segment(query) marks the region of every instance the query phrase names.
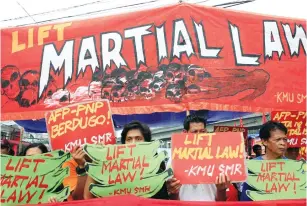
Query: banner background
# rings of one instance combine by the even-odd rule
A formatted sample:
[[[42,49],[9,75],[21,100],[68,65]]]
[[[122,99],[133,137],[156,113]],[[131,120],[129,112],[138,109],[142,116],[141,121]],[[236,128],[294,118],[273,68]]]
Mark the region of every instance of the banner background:
[[[254,112],[262,112],[274,110],[304,110],[306,101],[306,52],[299,42],[298,54],[290,54],[290,45],[285,36],[284,26],[289,26],[291,30],[291,35],[300,28],[306,28],[306,21],[255,15],[193,5],[183,3],[167,7],[87,20],[30,27],[3,29],[1,33],[2,42],[1,47],[1,64],[2,82],[7,81],[2,86],[2,113],[1,120],[36,119],[42,118],[45,111],[53,109],[76,102],[92,100],[98,98],[106,97],[106,92],[113,95],[107,97],[112,101],[111,105],[113,114],[139,114],[170,111],[175,112],[195,109]],[[108,63],[102,61],[104,57],[101,35],[109,32],[115,32],[121,35],[122,41],[121,54],[127,65],[116,71],[114,62],[108,69],[103,66]],[[53,44],[59,53],[63,51],[63,44],[73,40],[73,58],[68,55],[65,62],[71,61],[72,68],[60,66],[57,71],[52,70],[48,71],[41,65],[49,65],[47,61],[43,64],[44,52],[47,44]],[[271,58],[265,58],[265,47],[264,22],[276,22],[278,30],[273,31],[274,35],[271,40],[277,42],[279,36],[281,41],[281,47],[272,48],[281,52],[279,57],[277,52],[273,52]],[[149,29],[140,31],[151,33],[143,36],[144,64],[135,60],[142,54],[135,52],[136,44],[133,38],[124,38],[128,30],[142,27]],[[259,65],[255,66],[239,64],[234,49],[235,44],[242,49],[242,55],[258,57]],[[167,57],[159,62],[158,54],[163,50],[158,48],[157,37],[157,29],[164,27],[165,33]],[[97,54],[85,52],[84,56],[79,55],[82,38],[93,37]],[[99,67],[95,68],[86,67],[85,71],[78,74],[77,69],[80,59],[93,59],[97,56]],[[219,49],[218,58],[201,56],[200,44],[208,49]],[[64,76],[68,74],[70,68],[72,70],[71,81],[64,81]],[[159,78],[164,84],[159,84],[154,77],[160,71],[164,72]],[[188,44],[191,40],[193,52],[187,55]],[[171,63],[180,63],[181,67],[177,69],[171,68]],[[240,42],[233,39],[236,29],[240,38]],[[197,36],[196,27],[203,30],[203,35]],[[110,48],[120,44],[118,41],[111,41]],[[39,93],[46,82],[47,87],[40,97]],[[180,59],[173,55],[177,53],[181,54]],[[157,93],[155,83],[161,88]],[[189,36],[184,37],[185,27]],[[45,59],[52,54],[46,52]],[[162,64],[166,65],[166,69],[161,68]],[[43,72],[50,76],[42,76]],[[117,83],[106,82],[113,80]],[[163,39],[163,34],[158,37]],[[182,81],[179,86],[177,81]],[[58,61],[57,66],[62,64]]]

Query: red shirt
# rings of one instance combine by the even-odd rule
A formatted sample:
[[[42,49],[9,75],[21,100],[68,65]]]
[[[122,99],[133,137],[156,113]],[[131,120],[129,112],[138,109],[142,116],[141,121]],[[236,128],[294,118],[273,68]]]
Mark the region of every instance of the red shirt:
[[[227,198],[226,201],[238,201],[238,191],[234,186],[233,184],[230,184],[229,188],[226,190],[226,194]]]

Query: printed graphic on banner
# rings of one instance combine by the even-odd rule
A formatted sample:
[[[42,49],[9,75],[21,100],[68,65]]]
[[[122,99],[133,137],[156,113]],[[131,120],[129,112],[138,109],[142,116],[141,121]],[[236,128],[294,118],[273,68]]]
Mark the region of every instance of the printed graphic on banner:
[[[287,160],[276,160],[272,161],[256,160],[249,160],[247,166],[248,164],[248,170],[251,172],[248,177],[247,183],[257,191],[246,190],[246,195],[253,200],[257,200],[261,201],[265,200],[294,199],[306,199],[306,162],[302,160],[301,161]]]
[[[179,4],[161,8],[87,20],[19,28],[3,29],[1,33],[2,44],[1,81],[1,90],[2,120],[27,119],[40,119],[46,110],[51,110],[71,104],[92,100],[108,99],[111,103],[113,114],[130,114],[185,110],[187,105],[192,109],[226,110],[249,112],[269,111],[273,109],[304,110],[306,102],[306,78],[300,78],[306,76],[306,21],[259,16],[251,14],[220,10],[187,4]],[[210,21],[204,21],[208,16],[212,17]],[[134,20],[140,16],[144,16],[138,21]],[[286,85],[296,85],[295,89]],[[250,39],[254,40],[251,45]],[[282,78],[283,84],[279,83]]]
[[[145,197],[151,197],[157,193],[162,187],[166,180],[174,174],[171,168],[162,170],[161,165],[166,158],[167,160],[167,152],[165,151],[158,154],[157,151],[160,145],[160,142],[156,141],[151,143],[145,143],[121,145],[110,145],[106,146],[96,145],[85,145],[84,150],[95,163],[88,163],[86,167],[87,172],[97,183],[90,186],[91,193],[97,197],[103,197],[119,195],[135,195]]]
[[[306,160],[306,150],[307,150],[306,146],[302,147],[301,147],[299,151],[299,158],[302,159]]]
[[[245,146],[245,151],[248,151],[247,145],[248,147],[247,140],[248,132],[247,128],[243,127],[239,127],[227,126],[214,126],[214,132],[242,132],[243,134]]]
[[[214,133],[192,134],[172,134],[172,164],[175,177],[180,180],[182,184],[214,183],[218,174],[227,174],[233,182],[246,181],[245,157],[244,142],[242,133],[234,132],[229,133]]]
[[[288,139],[288,146],[291,147],[299,147],[306,146],[306,134],[307,136],[306,127],[306,112],[302,111],[289,111],[285,112],[285,111],[281,112],[273,111],[271,114],[272,120],[282,122],[288,129],[288,135],[287,133]]]
[[[62,164],[70,159],[70,154],[58,151],[54,151],[51,155],[55,157],[51,157],[47,155],[41,155],[21,157],[15,156],[1,155],[1,204],[4,205],[37,204],[42,203],[47,203],[49,198],[53,197],[62,202],[69,196],[70,192],[68,187],[58,191],[65,177],[69,176],[69,168],[62,169]]]
[[[53,149],[62,149],[67,152],[70,152],[76,146],[82,146],[86,144],[86,143],[93,144],[101,143],[106,144],[115,144],[116,140],[111,114],[110,108],[108,100],[101,100],[101,101],[82,103],[73,105],[66,107],[61,108],[54,111],[48,112],[46,115],[46,122],[49,135],[50,142]]]
[[[227,126],[214,126],[214,132],[242,132],[243,134],[244,139],[248,138],[247,137],[248,132],[247,128],[243,127],[239,127]]]

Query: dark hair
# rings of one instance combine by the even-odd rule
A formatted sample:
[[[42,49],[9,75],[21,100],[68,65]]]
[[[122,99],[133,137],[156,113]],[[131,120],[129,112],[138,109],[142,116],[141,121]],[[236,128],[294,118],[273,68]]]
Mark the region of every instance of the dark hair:
[[[187,131],[189,131],[190,127],[190,123],[204,123],[205,128],[206,126],[206,121],[203,117],[199,117],[199,116],[192,114],[194,115],[188,115],[185,119],[183,125],[184,129]]]
[[[40,143],[35,143],[28,145],[24,150],[21,155],[22,156],[26,156],[27,151],[32,148],[38,148],[40,149],[42,153],[47,153],[49,152],[47,148],[44,144]]]
[[[13,156],[15,155],[14,149],[13,151],[11,144],[8,142],[9,141],[5,139],[1,141],[1,149],[7,149],[8,151],[8,155]]]
[[[152,137],[151,136],[151,132],[149,126],[145,124],[138,121],[133,121],[125,125],[123,130],[121,134],[121,143],[124,144],[125,144],[127,133],[131,130],[135,129],[139,129],[142,134],[144,137],[145,142],[150,142]]]
[[[254,153],[255,153],[257,149],[262,149],[261,145],[255,144],[257,145],[254,145],[252,149]]]
[[[282,123],[274,121],[269,121],[267,122],[261,126],[259,133],[260,139],[263,140],[267,140],[269,139],[271,135],[270,132],[273,131],[280,130],[286,134],[287,134],[288,131],[286,127]]]

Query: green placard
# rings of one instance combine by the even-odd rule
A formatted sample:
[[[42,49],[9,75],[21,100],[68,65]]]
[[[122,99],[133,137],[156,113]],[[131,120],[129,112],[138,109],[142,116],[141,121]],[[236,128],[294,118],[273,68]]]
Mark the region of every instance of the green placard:
[[[246,190],[246,193],[249,198],[255,201],[270,200],[301,199],[306,198],[306,162],[302,160],[298,161],[288,160],[249,160],[248,163],[248,169],[250,172],[248,176],[247,183],[257,191]]]
[[[69,196],[70,192],[68,187],[60,191],[55,192],[69,174],[69,168],[62,169],[62,164],[71,158],[70,153],[65,153],[62,151],[54,151],[54,152],[41,155],[29,156],[21,157],[15,156],[1,155],[1,205],[11,205],[30,204],[47,203],[49,198],[54,197],[59,201],[64,201]]]
[[[137,144],[115,145],[109,145],[105,146],[97,145],[85,145],[84,150],[96,163],[87,163],[86,168],[88,175],[92,177],[97,183],[90,186],[90,190],[92,194],[98,197],[104,197],[118,195],[124,195],[131,194],[144,197],[151,197],[157,193],[162,187],[166,180],[174,174],[171,168],[164,171],[159,171],[161,163],[167,158],[167,152],[165,151],[158,154],[157,151],[160,145],[160,141],[155,141],[150,143],[146,142]]]
[[[160,145],[160,141],[155,141],[153,142],[144,142],[136,144],[124,145],[109,145],[103,146],[105,145],[86,144],[84,147],[84,150],[93,161],[98,162],[105,160],[112,160],[120,158],[118,154],[115,150],[121,147],[129,147],[125,150],[125,154],[129,156],[132,149],[128,149],[133,147],[133,155],[136,156],[144,155],[152,157],[157,153],[157,149],[158,149]],[[146,151],[145,153],[143,152]]]

